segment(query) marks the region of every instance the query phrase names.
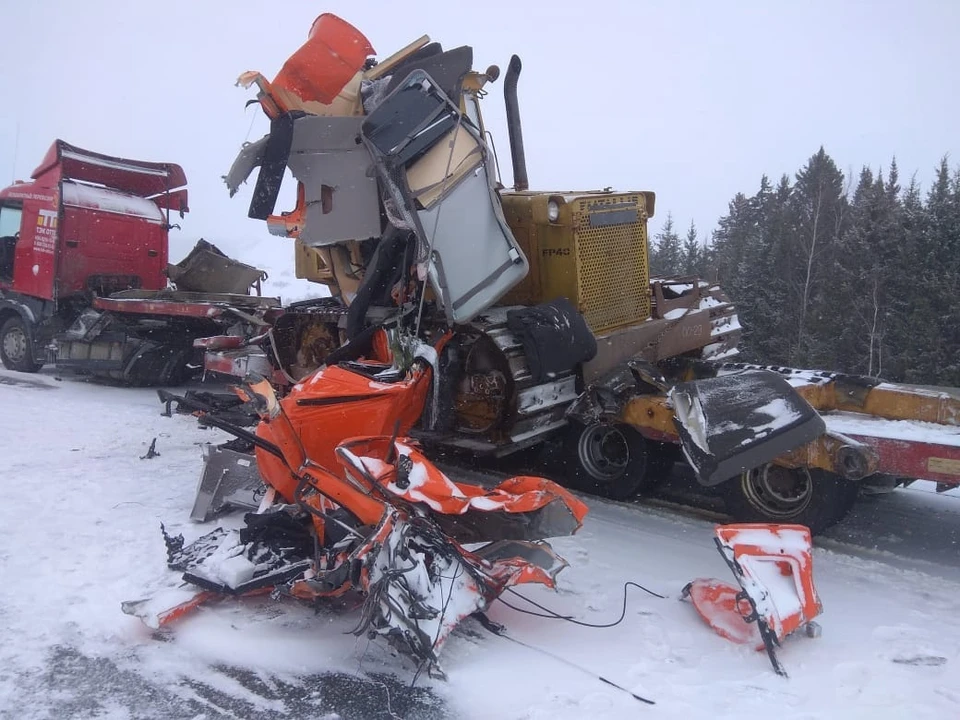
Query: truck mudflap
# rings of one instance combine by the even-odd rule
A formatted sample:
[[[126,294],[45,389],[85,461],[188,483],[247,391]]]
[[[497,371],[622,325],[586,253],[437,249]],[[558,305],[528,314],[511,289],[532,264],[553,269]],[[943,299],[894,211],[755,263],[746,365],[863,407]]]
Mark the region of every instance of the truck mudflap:
[[[677,384],[669,392],[675,415],[674,420],[685,456],[696,473],[700,484],[713,486],[766,463],[816,439],[825,432],[825,423],[813,407],[797,393],[783,377],[765,370],[748,370],[740,373]]]

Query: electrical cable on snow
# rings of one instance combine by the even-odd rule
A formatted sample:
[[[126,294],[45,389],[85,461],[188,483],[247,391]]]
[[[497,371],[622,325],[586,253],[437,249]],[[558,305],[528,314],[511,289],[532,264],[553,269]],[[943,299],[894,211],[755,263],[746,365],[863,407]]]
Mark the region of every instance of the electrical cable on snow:
[[[627,581],[623,587],[623,602],[621,614],[617,620],[609,623],[590,623],[560,614],[522,595],[512,588],[506,588],[509,592],[547,614],[538,613],[519,608],[503,600],[502,596],[497,599],[509,608],[521,613],[543,618],[564,620],[573,624],[590,628],[602,629],[616,626],[624,621],[627,608],[627,592],[629,587],[634,587],[662,600],[667,598],[635,582]]]
[[[519,645],[549,657],[616,689],[628,694],[638,701],[650,705],[656,705],[655,701],[637,694],[603,676],[542,648],[531,645],[511,636],[506,634],[505,629],[493,622],[483,613],[477,613],[475,616],[482,625],[493,634]]]
[[[395,720],[404,720],[402,716],[395,713],[392,708],[390,688],[384,682],[371,679],[374,683],[380,685],[385,690],[387,703],[386,709],[389,716]]]

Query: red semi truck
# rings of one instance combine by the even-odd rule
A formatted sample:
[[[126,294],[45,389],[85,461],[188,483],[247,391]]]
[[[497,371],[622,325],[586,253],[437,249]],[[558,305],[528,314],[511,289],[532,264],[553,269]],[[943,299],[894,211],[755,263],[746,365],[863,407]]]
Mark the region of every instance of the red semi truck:
[[[168,263],[168,236],[171,210],[182,215],[188,210],[185,174],[179,165],[128,160],[87,151],[57,140],[27,182],[20,182],[0,191],[0,358],[7,369],[36,372],[54,353],[58,364],[127,382],[174,383],[181,380],[199,351],[192,346],[195,338],[221,333],[226,325],[253,321],[280,301],[248,295],[251,286],[259,286],[261,271],[225,258],[214,247],[202,241],[186,260],[172,267]],[[183,276],[178,290],[169,287],[173,269]],[[196,292],[210,287],[220,292]]]

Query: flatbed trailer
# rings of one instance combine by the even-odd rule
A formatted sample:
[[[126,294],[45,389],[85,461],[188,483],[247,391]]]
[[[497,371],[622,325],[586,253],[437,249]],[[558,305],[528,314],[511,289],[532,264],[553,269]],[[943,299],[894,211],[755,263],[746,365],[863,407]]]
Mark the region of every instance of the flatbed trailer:
[[[825,431],[815,439],[775,458],[770,464],[746,470],[716,486],[737,519],[802,522],[819,531],[837,522],[847,513],[860,492],[884,492],[922,480],[935,482],[938,493],[960,487],[960,391],[953,388],[920,387],[834,373],[725,362],[716,369],[719,375],[764,370],[779,374],[814,408],[825,423]],[[674,408],[667,393],[653,392],[634,396],[625,402],[618,419],[652,442],[680,444]]]
[[[953,388],[940,388],[882,382],[875,379],[798,370],[780,369],[790,383],[823,417],[829,432],[849,437],[869,447],[877,457],[877,474],[900,479],[902,484],[918,479],[934,481],[941,492],[960,485],[960,390]]]
[[[89,372],[126,382],[177,384],[190,367],[202,368],[203,351],[195,346],[194,339],[224,332],[229,327],[268,327],[270,317],[279,310],[280,302],[278,298],[222,293],[202,293],[172,290],[149,291],[129,290],[106,297],[97,297],[70,328],[55,338],[55,361],[58,367]]]

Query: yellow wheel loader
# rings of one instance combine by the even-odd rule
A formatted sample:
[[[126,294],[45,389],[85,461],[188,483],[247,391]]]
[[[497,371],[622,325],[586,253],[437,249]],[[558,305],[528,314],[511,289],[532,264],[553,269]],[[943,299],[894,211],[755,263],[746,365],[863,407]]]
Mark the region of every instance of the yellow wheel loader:
[[[400,363],[412,339],[433,343],[448,334],[434,362],[434,382],[416,434],[425,445],[500,457],[552,441],[565,455],[569,484],[623,501],[639,491],[683,452],[702,484],[728,487],[729,505],[740,518],[807,523],[817,532],[842,517],[857,493],[856,481],[882,471],[870,443],[834,432],[790,379],[767,368],[723,366],[734,356],[741,331],[734,306],[718,286],[695,278],[650,278],[648,224],[655,211],[655,194],[648,191],[531,191],[528,186],[517,94],[521,61],[513,55],[503,78],[514,186],[504,189],[479,105],[501,73],[496,66],[476,72],[470,46],[447,50],[424,36],[386,59],[349,67],[335,96],[302,79],[318,66],[299,49],[272,82],[257,73],[246,73],[240,81],[258,88],[258,99],[272,123],[269,135],[244,147],[225,179],[232,194],[259,167],[249,215],[266,221],[272,234],[294,239],[297,276],[327,285],[333,298],[288,309],[271,331],[237,352],[256,355],[275,380],[294,386],[324,364],[349,364],[370,355],[372,331],[386,327],[394,341],[394,359]],[[279,187],[288,168],[298,184],[295,209],[275,214]],[[253,367],[217,353],[212,343],[207,367]]]

